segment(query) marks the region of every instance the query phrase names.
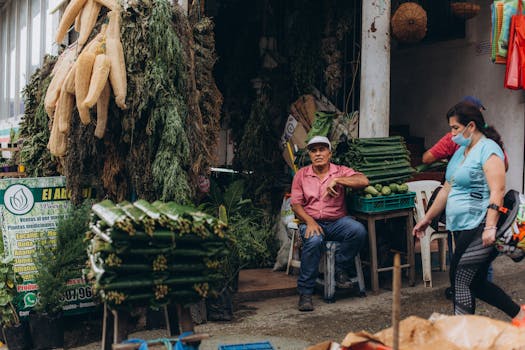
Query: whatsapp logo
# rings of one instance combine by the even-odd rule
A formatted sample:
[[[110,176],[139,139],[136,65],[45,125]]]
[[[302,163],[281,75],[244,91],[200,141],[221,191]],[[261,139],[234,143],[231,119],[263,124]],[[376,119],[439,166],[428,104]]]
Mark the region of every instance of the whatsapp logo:
[[[37,297],[35,293],[31,292],[30,292],[26,294],[23,299],[24,301],[24,307],[26,308],[35,306],[37,301]]]

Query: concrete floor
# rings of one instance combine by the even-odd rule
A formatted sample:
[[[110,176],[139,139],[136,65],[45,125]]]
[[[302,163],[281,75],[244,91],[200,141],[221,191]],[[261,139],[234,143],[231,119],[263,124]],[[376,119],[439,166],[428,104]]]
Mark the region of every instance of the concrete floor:
[[[348,332],[364,330],[373,333],[391,326],[391,306],[392,296],[389,287],[389,280],[384,278],[379,294],[369,294],[363,299],[354,294],[339,294],[336,303],[326,305],[318,295],[314,296],[315,312],[303,313],[296,310],[297,295],[272,298],[259,301],[245,301],[237,303],[234,318],[231,322],[209,322],[196,326],[196,333],[209,333],[212,337],[201,344],[200,350],[217,350],[219,345],[270,341],[275,349],[299,349],[328,340],[340,342]],[[425,288],[422,282],[421,273],[417,273],[416,287],[409,287],[404,279],[401,294],[401,318],[403,319],[411,315],[427,318],[434,312],[445,314],[452,314],[451,302],[444,297],[444,291],[448,284],[448,272],[433,271],[434,288]],[[495,282],[499,285],[519,304],[525,304],[525,263],[515,263],[505,256],[501,256],[494,262]],[[510,321],[507,315],[489,305],[479,301],[476,313],[490,318]],[[161,329],[136,333],[130,336],[146,339],[152,339],[165,336]],[[95,342],[74,348],[78,350],[94,350],[100,348],[100,343]]]

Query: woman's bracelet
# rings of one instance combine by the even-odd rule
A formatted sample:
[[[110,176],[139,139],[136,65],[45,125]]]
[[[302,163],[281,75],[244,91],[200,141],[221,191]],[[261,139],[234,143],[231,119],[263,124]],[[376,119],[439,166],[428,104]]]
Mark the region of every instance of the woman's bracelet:
[[[486,226],[485,225],[484,230],[497,230],[497,226]]]

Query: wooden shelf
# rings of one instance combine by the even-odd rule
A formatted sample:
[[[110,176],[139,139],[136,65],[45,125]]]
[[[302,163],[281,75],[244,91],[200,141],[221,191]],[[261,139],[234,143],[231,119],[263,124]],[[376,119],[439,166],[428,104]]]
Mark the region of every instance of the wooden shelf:
[[[12,147],[8,148],[0,148],[0,151],[5,151],[14,152],[19,150],[19,148],[17,147]]]
[[[0,178],[5,177],[14,177],[12,178],[21,177],[25,177],[28,175],[24,172],[0,172]]]

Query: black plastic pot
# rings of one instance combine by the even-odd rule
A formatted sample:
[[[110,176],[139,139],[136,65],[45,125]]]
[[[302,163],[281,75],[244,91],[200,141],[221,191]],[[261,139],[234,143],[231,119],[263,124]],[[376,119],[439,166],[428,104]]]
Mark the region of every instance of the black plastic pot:
[[[31,340],[28,329],[27,324],[23,323],[16,325],[2,328],[3,337],[7,345],[9,350],[27,350],[32,349],[31,344]]]
[[[62,348],[64,343],[64,324],[62,314],[51,315],[40,313],[31,313],[29,317],[29,326],[33,344],[33,349],[40,350]]]

